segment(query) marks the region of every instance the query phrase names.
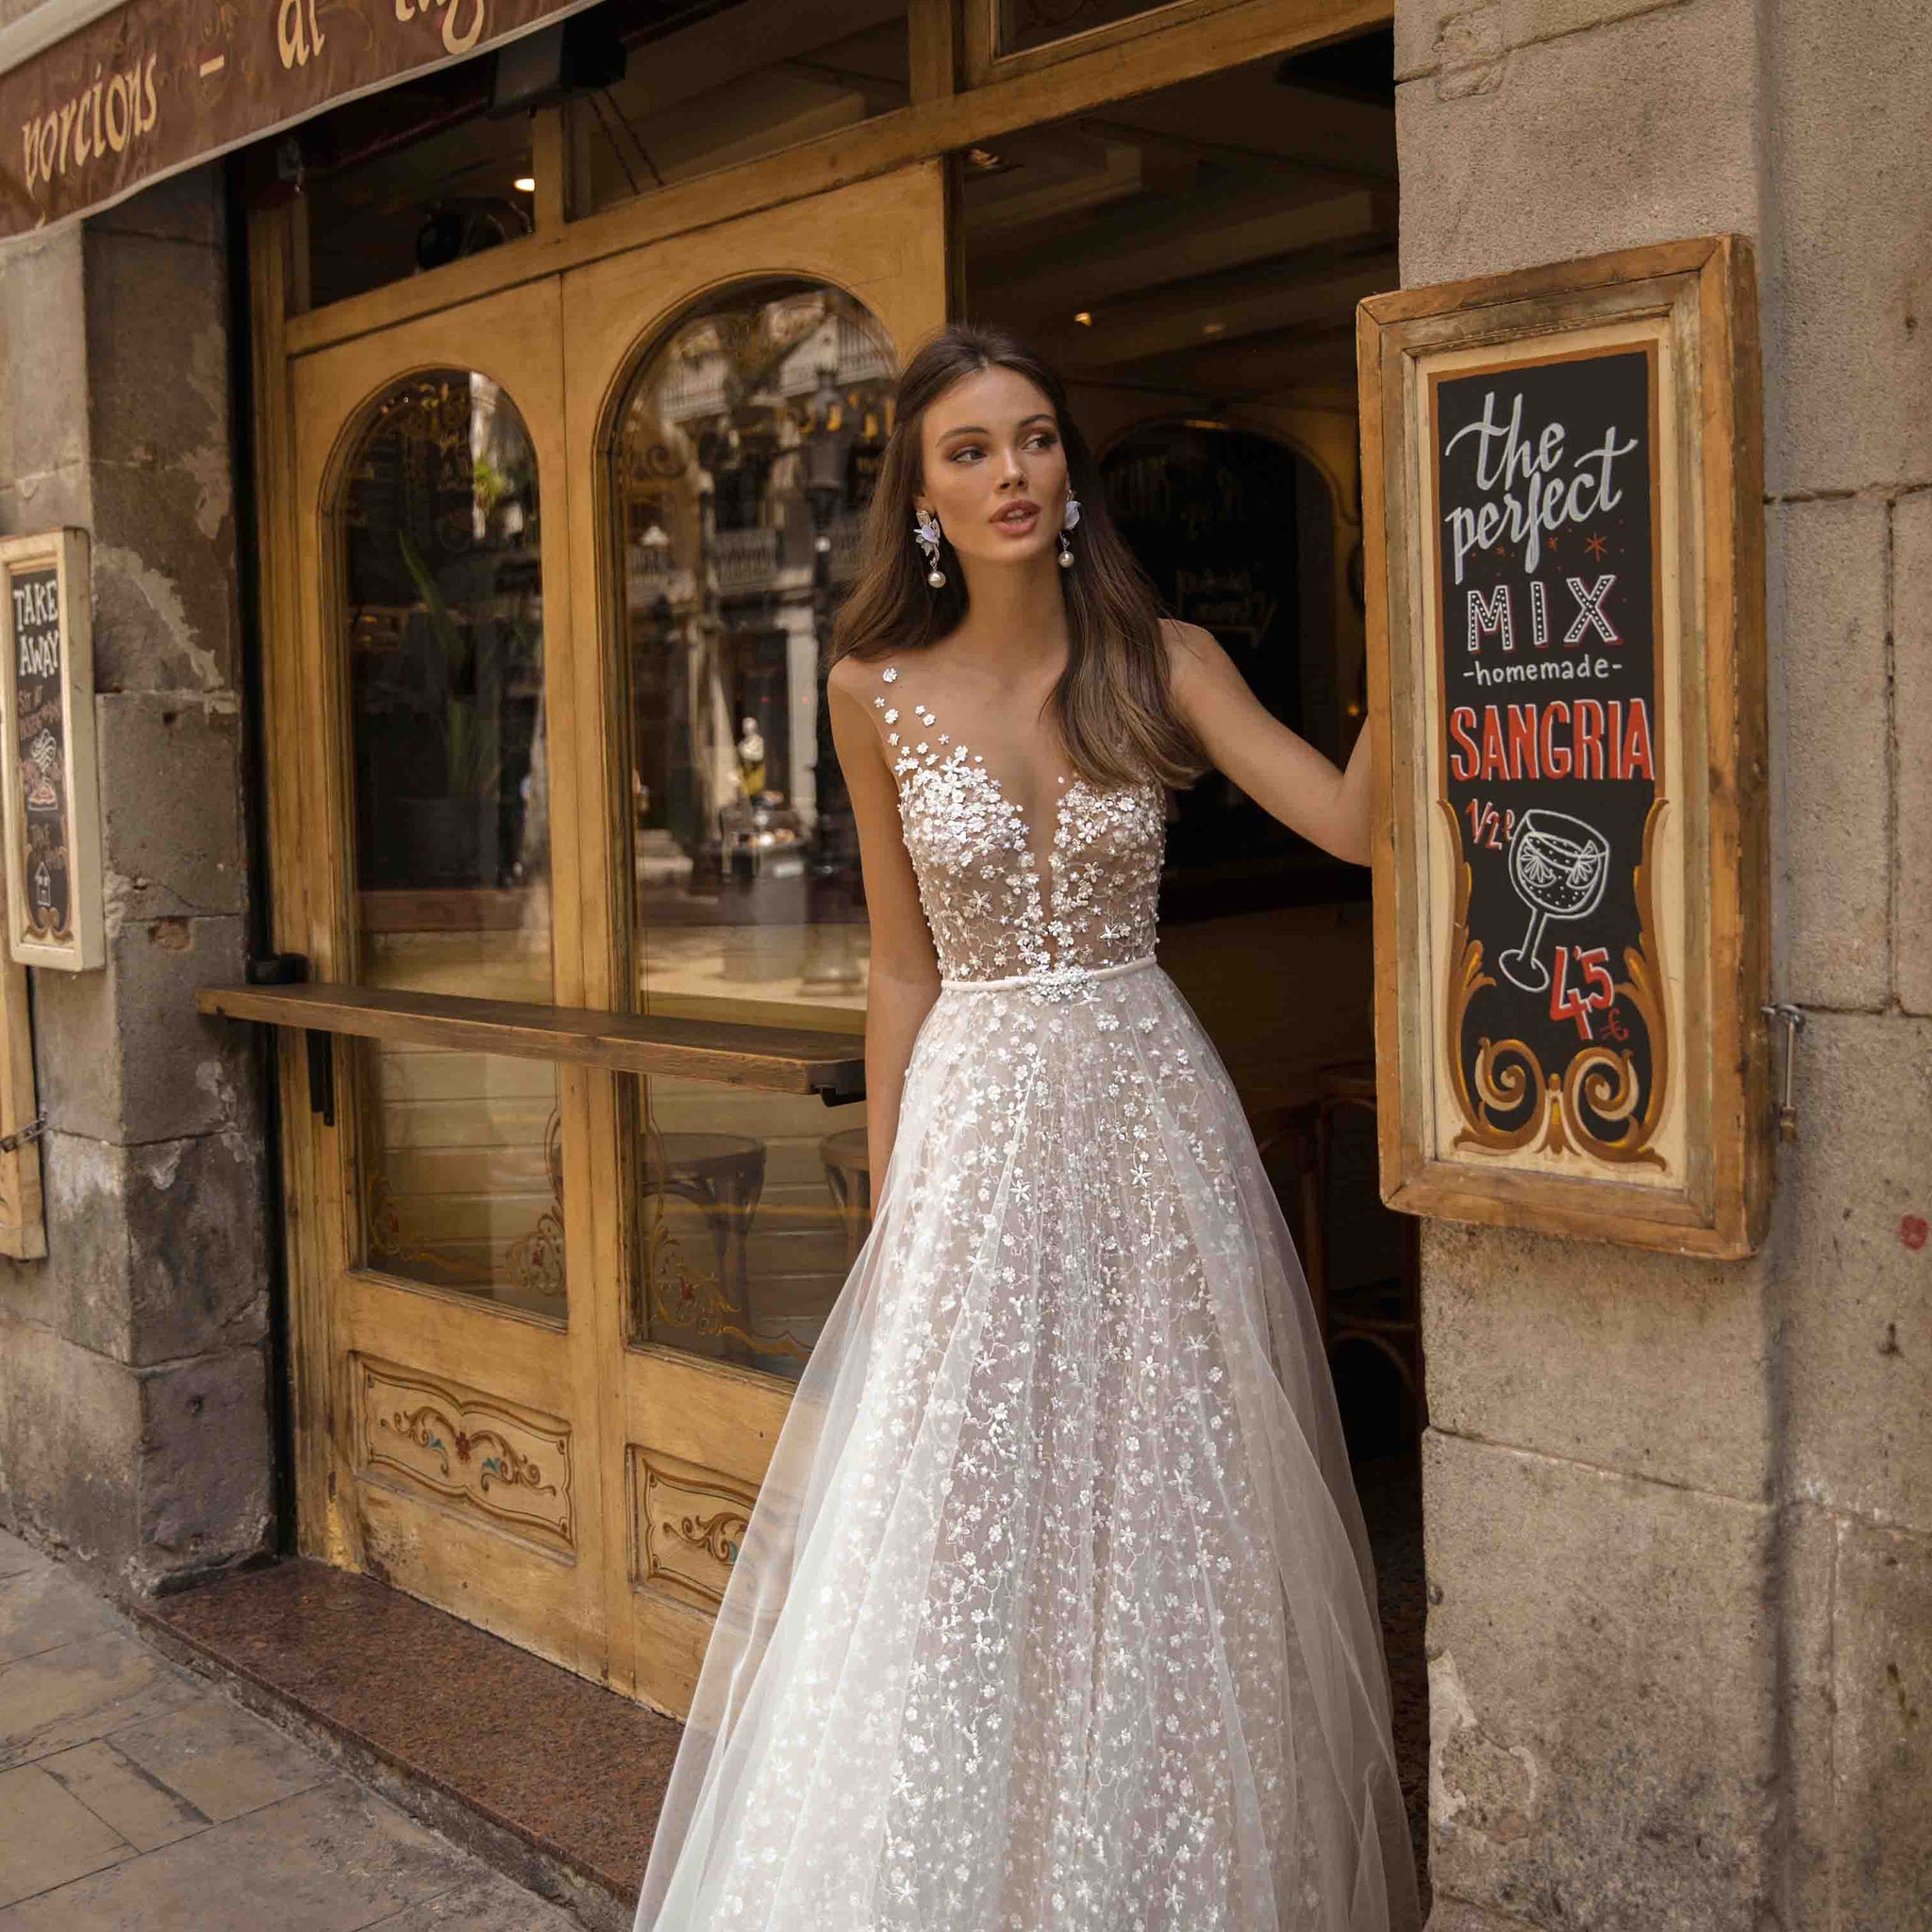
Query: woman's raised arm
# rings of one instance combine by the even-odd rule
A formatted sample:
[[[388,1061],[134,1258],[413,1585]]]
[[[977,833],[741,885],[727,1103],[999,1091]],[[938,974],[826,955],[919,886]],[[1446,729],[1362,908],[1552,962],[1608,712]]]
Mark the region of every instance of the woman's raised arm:
[[[848,657],[833,666],[828,675],[828,703],[834,743],[855,813],[871,935],[865,1056],[867,1089],[868,1150],[874,1200],[878,1200],[897,1127],[905,1074],[919,1027],[939,995],[940,968],[919,897],[916,877],[904,841],[895,783],[879,729],[867,711],[863,693],[869,666]]]
[[[1345,772],[1269,711],[1254,695],[1240,672],[1212,634],[1198,626],[1166,619],[1161,626],[1168,647],[1174,697],[1216,768],[1265,810],[1332,855],[1359,865],[1370,863],[1369,731],[1360,731]]]

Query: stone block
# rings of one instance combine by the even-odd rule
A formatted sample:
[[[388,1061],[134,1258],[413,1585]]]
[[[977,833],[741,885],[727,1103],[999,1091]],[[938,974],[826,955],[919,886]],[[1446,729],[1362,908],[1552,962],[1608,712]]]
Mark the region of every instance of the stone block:
[[[77,321],[82,311],[82,253],[78,232],[72,227],[50,235],[22,239],[0,250],[0,316],[4,316],[6,353],[0,357],[0,484],[8,485],[86,463],[89,456],[85,344]]]
[[[114,1628],[0,1669],[0,1767],[35,1762],[204,1697],[207,1690],[186,1672],[171,1665],[125,1628]]]
[[[135,1848],[37,1765],[25,1765],[0,1774],[0,1817],[7,1819],[7,1830],[0,1834],[0,1907],[49,1890],[67,1882],[135,1856]]]
[[[225,215],[222,163],[213,160],[167,177],[86,221],[89,237],[104,233],[141,236],[219,248],[225,243]]]
[[[5,1307],[16,1318],[33,1323],[87,1350],[125,1361],[128,1358],[129,1324],[127,1244],[120,1193],[126,1153],[108,1143],[50,1131],[41,1142],[44,1220],[52,1239],[47,1257],[33,1262],[2,1262]]]
[[[109,921],[243,911],[246,892],[241,799],[242,765],[240,713],[166,693],[108,693],[96,699],[105,865]]]
[[[119,1616],[97,1591],[86,1586],[74,1572],[59,1564],[47,1563],[16,1576],[0,1581],[0,1666],[45,1652],[120,1624]]]
[[[63,1132],[103,1141],[122,1141],[120,1063],[118,1027],[112,958],[125,936],[123,931],[108,940],[109,963],[104,970],[76,974],[33,971],[33,1033],[39,1098],[52,1132]]]
[[[1909,1013],[1932,1014],[1932,494],[1917,494],[1900,501],[1894,509],[1893,546],[1894,717],[1896,727],[1897,924],[1895,934],[1894,977],[1897,999]]]
[[[0,1531],[0,1582],[51,1567],[51,1560],[19,1537],[8,1532]]]
[[[1782,1632],[1785,1738],[1782,1755],[1788,1785],[1787,1896],[1782,1926],[1834,1932],[1839,1924],[1832,1902],[1833,1724],[1832,1630],[1839,1524],[1827,1508],[1812,1502],[1788,1503],[1780,1515],[1781,1545],[1778,1606]]]
[[[114,1567],[132,1541],[133,1488],[141,1456],[142,1403],[137,1372],[8,1312],[0,1312],[0,1517],[101,1572]]]
[[[127,1151],[123,1212],[128,1244],[131,1360],[146,1365],[210,1351],[255,1347],[267,1334],[267,1238],[262,1192],[263,1148],[257,1134],[238,1130],[172,1142],[143,1143]]]
[[[1932,143],[1932,43],[1919,0],[1867,0],[1851,14],[1824,6],[1782,6],[1765,10],[1775,92],[1770,124],[1776,131],[1777,245],[1773,264],[1778,300],[1775,355],[1788,378],[1773,397],[1781,431],[1771,442],[1768,479],[1773,491],[1837,490],[1932,481],[1932,298],[1925,237],[1932,231],[1932,183],[1922,158]]]
[[[1789,1457],[1795,1493],[1899,1526],[1932,1532],[1932,1244],[1925,1232],[1932,1216],[1932,1019],[1813,1012],[1797,1045],[1799,1141],[1787,1152],[1784,1185],[1795,1191],[1795,1241],[1785,1285]]]
[[[1833,1864],[1840,1925],[1922,1927],[1932,1918],[1932,1541],[1849,1521],[1840,1524],[1832,1680],[1834,1708],[1832,1818],[1836,1827]]]
[[[256,1068],[252,1029],[197,1014],[194,991],[205,983],[238,983],[246,977],[247,934],[239,917],[158,920],[124,927],[113,961],[123,1028],[122,1102],[124,1126],[130,1141],[158,1141],[220,1131],[253,1121]]]
[[[0,536],[37,534],[64,525],[91,527],[92,506],[92,472],[84,462],[75,461],[51,471],[28,475],[0,485]]]
[[[131,1544],[120,1571],[126,1588],[149,1596],[173,1577],[229,1564],[265,1549],[274,1529],[265,1352],[259,1346],[239,1348],[148,1371],[142,1375],[142,1432],[137,1513],[130,1524]]]
[[[1427,1924],[1427,1932],[1525,1932],[1526,1921],[1494,1913],[1466,1902],[1443,1896],[1438,1890]]]
[[[1776,1518],[1770,1508],[1442,1435],[1432,1429],[1425,1441],[1425,1530],[1432,1607],[1429,1615],[1432,1874],[1441,1894],[1539,1925],[1624,1932],[1696,1926],[1699,1932],[1760,1932],[1776,1877],[1774,1810],[1775,1651],[1769,1605]]]
[[[109,938],[104,974],[36,975],[36,1061],[42,1103],[53,1125],[62,1131],[117,1143],[182,1139],[224,1130],[255,1120],[257,1069],[248,1029],[196,1014],[193,994],[202,983],[237,983],[245,976],[246,936],[242,920],[232,916],[125,922]]]
[[[1687,0],[1415,0],[1395,8],[1396,75],[1399,81],[1454,70],[1472,48],[1491,43],[1500,49],[1512,49],[1667,8],[1684,6]]]
[[[441,1896],[477,1875],[477,1861],[345,1777],[336,1776],[306,1790],[22,1903],[8,1914],[8,1932],[74,1932],[76,1927],[186,1927],[201,1932],[340,1932],[398,1922],[406,1911]]]
[[[1423,1221],[1424,1346],[1431,1420],[1446,1431],[1753,1500],[1769,1498],[1775,1450],[1766,1257],[1742,1264],[1690,1259],[1514,1230]]]
[[[95,463],[92,476],[95,536],[92,558],[97,691],[176,691],[231,701],[238,683],[239,622],[232,507],[225,454],[219,468],[212,462]]]
[[[0,1517],[31,1530],[72,1555],[109,1587],[146,1596],[174,1576],[228,1564],[263,1548],[272,1524],[265,1353],[256,1344],[142,1371],[75,1345],[49,1330],[8,1316],[0,1317]]]
[[[220,1822],[317,1785],[327,1773],[325,1761],[253,1714],[213,1695],[198,1703],[115,1733],[113,1747],[158,1786],[178,1794],[209,1821]]]
[[[203,1829],[208,1821],[187,1803],[148,1777],[105,1740],[93,1740],[40,1761],[40,1766],[139,1851],[150,1850]]]
[[[11,1267],[6,1299],[10,1309],[96,1353],[137,1366],[260,1341],[266,1331],[266,1276],[259,1142],[250,1134],[233,1133],[126,1146],[54,1133],[42,1143],[49,1253],[44,1261]]]
[[[1478,7],[1441,16],[1454,40],[1435,71],[1403,82],[1397,92],[1403,281],[1411,286],[1583,256],[1608,248],[1718,231],[1756,232],[1759,224],[1760,65],[1756,8],[1749,0],[1699,0],[1511,47],[1501,8]]]
[[[1876,1009],[1886,1002],[1890,982],[1890,822],[1886,592],[1887,510],[1883,503],[1839,499],[1774,505],[1768,509],[1768,634],[1771,641],[1770,716],[1774,940],[1778,996],[1809,1005]]]
[[[221,473],[225,497],[230,448],[227,389],[227,302],[225,256],[219,250],[89,225],[83,248],[90,448],[96,464],[173,465]]]

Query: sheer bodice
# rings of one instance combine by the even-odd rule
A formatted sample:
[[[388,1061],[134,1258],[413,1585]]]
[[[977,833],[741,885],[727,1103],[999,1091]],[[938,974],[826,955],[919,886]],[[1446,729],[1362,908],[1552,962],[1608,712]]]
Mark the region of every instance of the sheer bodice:
[[[978,750],[958,740],[895,663],[880,669],[873,711],[884,729],[899,792],[905,837],[944,979],[957,982],[1065,974],[1122,965],[1153,955],[1165,830],[1165,794],[1155,780],[1109,791],[1077,777],[1058,782],[1049,850],[1042,866],[1025,814]]]

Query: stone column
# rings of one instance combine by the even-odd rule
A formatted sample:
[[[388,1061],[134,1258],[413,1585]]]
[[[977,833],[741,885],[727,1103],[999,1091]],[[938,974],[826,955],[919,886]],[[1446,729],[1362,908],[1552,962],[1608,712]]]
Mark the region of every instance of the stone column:
[[[219,166],[208,166],[149,191],[99,218],[0,251],[0,534],[76,523],[91,530],[108,944],[104,972],[32,974],[37,1081],[50,1127],[42,1145],[49,1255],[43,1262],[0,1264],[0,1520],[94,1568],[111,1587],[140,1595],[259,1550],[271,1531],[262,1112],[249,1044],[237,1031],[193,1013],[196,985],[242,975],[246,951],[238,596],[228,383],[228,258]]]
[[[1784,1150],[1771,1241],[1750,1263],[1704,1265],[1600,1245],[1433,1223],[1424,1229],[1432,1847],[1439,1932],[1586,1927],[1626,1932],[1837,1932],[1923,1924],[1932,1883],[1932,186],[1921,162],[1932,135],[1932,49],[1907,0],[1766,7],[1742,0],[1397,0],[1403,278],[1411,285],[1724,228],[1758,244],[1766,360],[1775,993],[1808,1009],[1798,1050],[1800,1141]]]

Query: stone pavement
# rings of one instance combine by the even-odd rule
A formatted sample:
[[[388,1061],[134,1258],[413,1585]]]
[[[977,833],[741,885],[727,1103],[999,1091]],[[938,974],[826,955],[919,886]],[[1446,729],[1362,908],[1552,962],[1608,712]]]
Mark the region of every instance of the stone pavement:
[[[0,1531],[0,1932],[579,1932],[578,1921],[503,1876],[155,1651],[116,1609],[55,1562]]]

